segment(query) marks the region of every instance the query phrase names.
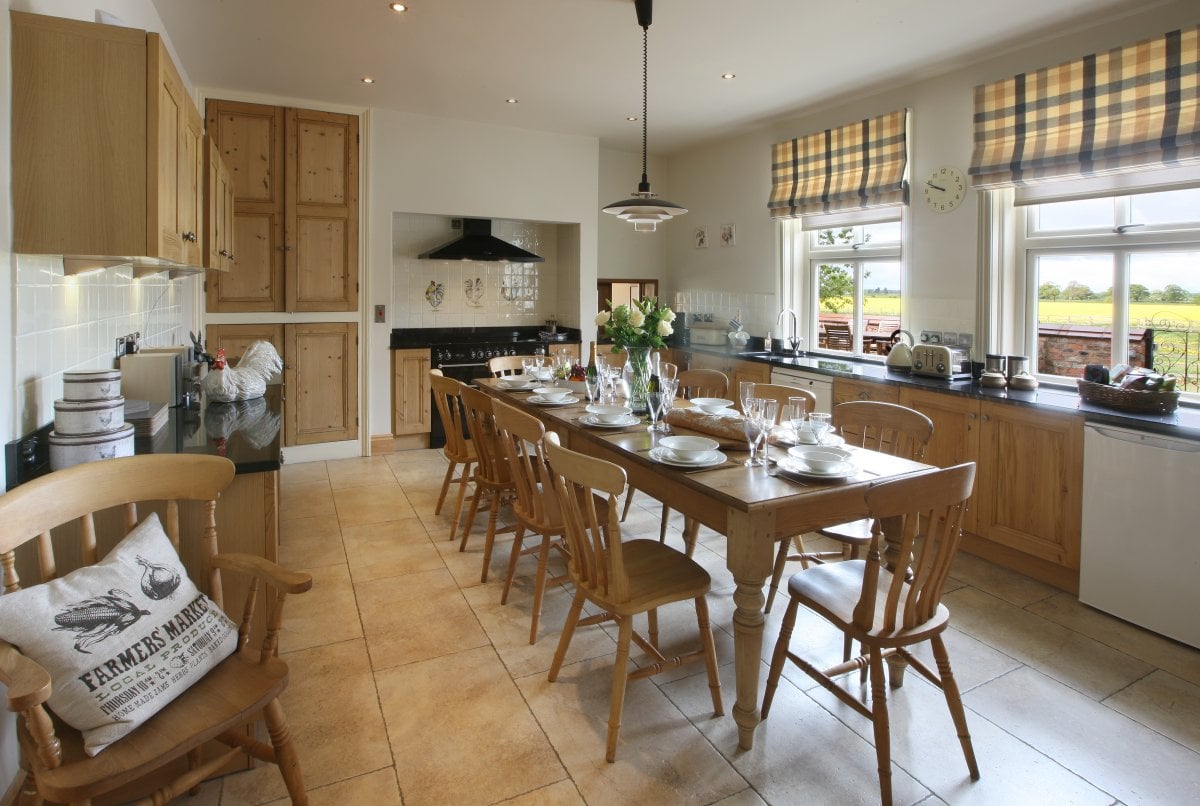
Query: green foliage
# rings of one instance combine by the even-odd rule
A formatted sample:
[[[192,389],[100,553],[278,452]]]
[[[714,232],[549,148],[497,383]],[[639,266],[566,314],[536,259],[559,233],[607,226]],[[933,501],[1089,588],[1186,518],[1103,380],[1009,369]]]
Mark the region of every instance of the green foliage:
[[[1136,303],[1150,301],[1151,297],[1151,292],[1149,288],[1141,284],[1130,284],[1129,289],[1129,295],[1130,301]]]
[[[663,348],[665,338],[674,332],[671,324],[676,315],[665,305],[659,303],[657,297],[644,297],[628,305],[621,304],[614,308],[611,300],[606,301],[611,311],[600,311],[595,318],[595,324],[604,328],[606,336],[612,340],[615,352],[628,347],[640,347]]]
[[[1176,284],[1169,284],[1162,289],[1161,301],[1168,303],[1182,303],[1187,302],[1190,296],[1188,292],[1180,286]]]
[[[839,313],[847,306],[853,303],[854,287],[854,281],[853,274],[847,266],[842,265],[822,264],[818,270],[819,287],[818,294],[822,309],[835,313]]]
[[[1061,298],[1063,293],[1062,288],[1057,284],[1053,282],[1046,282],[1039,285],[1039,294],[1038,298],[1041,300],[1057,300]]]

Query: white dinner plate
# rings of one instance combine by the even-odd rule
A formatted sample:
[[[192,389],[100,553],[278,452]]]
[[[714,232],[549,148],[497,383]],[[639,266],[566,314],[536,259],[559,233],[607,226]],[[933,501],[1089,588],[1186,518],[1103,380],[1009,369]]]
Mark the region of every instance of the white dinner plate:
[[[579,398],[571,396],[561,399],[550,400],[545,398],[539,394],[534,394],[527,399],[531,402],[540,405],[548,406],[571,405],[579,402]]]
[[[502,379],[500,382],[501,387],[508,390],[519,390],[533,388],[541,385],[543,381],[533,378],[525,378],[518,381],[506,379]]]
[[[843,462],[829,471],[817,471],[811,468],[801,460],[791,456],[787,456],[778,460],[778,467],[785,473],[812,479],[845,479],[857,475],[861,470],[858,465],[850,461]]]
[[[794,432],[789,428],[785,430],[780,429],[774,433],[778,444],[795,445],[809,447],[817,447],[819,443],[802,439],[797,442],[794,437]],[[845,445],[845,440],[842,436],[835,434],[826,434],[819,444],[822,447],[830,447]],[[809,436],[811,440],[811,434]]]
[[[709,467],[724,463],[727,459],[726,455],[720,451],[715,450],[708,453],[703,461],[693,462],[687,462],[679,461],[668,449],[661,447],[655,447],[650,450],[649,455],[653,461],[671,466],[683,468],[698,468]]]
[[[631,414],[615,422],[606,422],[598,420],[593,414],[586,414],[580,417],[580,422],[585,425],[592,427],[605,428],[624,428],[641,423],[641,419]]]

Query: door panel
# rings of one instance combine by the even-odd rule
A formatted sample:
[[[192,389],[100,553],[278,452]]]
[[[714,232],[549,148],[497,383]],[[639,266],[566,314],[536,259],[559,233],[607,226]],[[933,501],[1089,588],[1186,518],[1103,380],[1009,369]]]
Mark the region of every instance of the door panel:
[[[350,248],[346,219],[337,218],[299,217],[295,223],[295,243],[297,267],[296,298],[314,306],[311,310],[336,310],[353,294],[347,283],[352,279],[345,274],[346,254]]]
[[[227,325],[210,325],[205,333],[205,346],[208,353],[215,356],[219,348],[225,349],[227,360],[230,366],[235,367],[246,349],[255,341],[266,341],[272,344],[280,355],[284,356],[284,326],[280,324],[227,324]]]
[[[357,325],[353,323],[309,323],[285,326],[286,353],[285,364],[285,381],[288,391],[288,404],[285,408],[285,445],[298,445],[356,439],[358,435]]]

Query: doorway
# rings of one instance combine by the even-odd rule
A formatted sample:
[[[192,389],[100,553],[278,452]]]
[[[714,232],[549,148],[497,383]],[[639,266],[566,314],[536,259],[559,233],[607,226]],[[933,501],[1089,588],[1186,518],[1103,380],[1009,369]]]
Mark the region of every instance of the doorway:
[[[608,303],[610,299],[615,307],[622,304],[628,305],[637,300],[647,297],[658,297],[658,281],[654,279],[622,279],[598,279],[597,284],[598,298],[597,311],[609,310]],[[600,343],[608,343],[603,334],[598,327],[596,341]]]

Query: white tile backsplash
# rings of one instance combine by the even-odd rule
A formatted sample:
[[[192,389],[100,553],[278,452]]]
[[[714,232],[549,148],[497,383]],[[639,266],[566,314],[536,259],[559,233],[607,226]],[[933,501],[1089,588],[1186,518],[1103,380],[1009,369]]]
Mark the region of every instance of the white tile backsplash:
[[[82,276],[65,276],[60,258],[36,255],[16,255],[14,338],[16,353],[14,360],[15,377],[13,408],[17,434],[29,433],[54,419],[53,402],[62,397],[62,372],[115,367],[115,339],[128,333],[141,332],[143,346],[186,345],[190,299],[200,281],[197,277],[170,278],[162,273],[135,279],[129,265]]]
[[[397,327],[540,325],[556,314],[556,301],[558,297],[557,229],[555,225],[497,220],[493,220],[493,235],[544,257],[546,262],[524,264],[472,261],[439,261],[417,258],[419,254],[454,239],[462,232],[452,229],[450,217],[396,212],[393,216],[393,275],[390,326]],[[427,296],[441,284],[441,302],[435,308]]]
[[[740,311],[742,328],[752,336],[763,337],[769,331],[774,331],[780,308],[776,294],[718,291],[699,289],[676,291],[669,296],[673,309],[682,309],[690,314],[711,314],[713,322],[724,326]]]

